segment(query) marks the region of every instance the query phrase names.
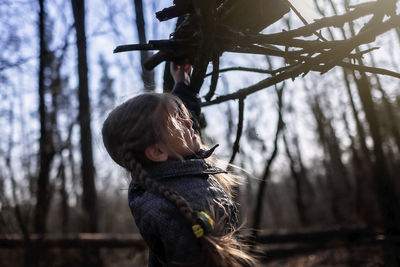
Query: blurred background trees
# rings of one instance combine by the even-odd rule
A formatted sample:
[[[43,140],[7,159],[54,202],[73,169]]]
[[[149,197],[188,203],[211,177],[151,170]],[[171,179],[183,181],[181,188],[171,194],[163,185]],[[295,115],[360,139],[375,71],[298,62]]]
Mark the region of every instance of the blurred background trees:
[[[159,22],[154,19],[155,12],[171,5],[173,1],[76,1],[11,1],[5,0],[0,3],[0,99],[0,125],[2,132],[0,139],[0,235],[23,234],[26,248],[31,248],[30,233],[72,233],[89,232],[112,233],[137,233],[126,202],[126,192],[129,183],[128,176],[111,161],[102,146],[100,129],[107,112],[122,101],[145,90],[164,91],[164,65],[148,73],[141,65],[150,55],[149,51],[111,54],[116,45],[127,43],[143,43],[150,39],[167,39],[175,29],[176,21]],[[221,143],[216,152],[224,168],[229,161],[240,168],[233,168],[245,181],[238,189],[242,221],[258,235],[284,230],[291,232],[297,231],[369,226],[377,232],[398,234],[400,174],[400,93],[399,89],[400,31],[398,26],[379,37],[370,45],[361,45],[356,52],[378,47],[353,62],[362,65],[383,68],[393,72],[387,76],[337,66],[323,75],[311,72],[306,75],[271,86],[241,99],[204,107],[203,111],[207,125],[203,132],[204,141],[209,145]],[[219,81],[215,89],[216,96],[227,95],[264,79],[269,71],[285,66],[285,59],[261,55],[224,53],[219,62]],[[38,250],[36,254],[29,250],[10,250],[0,247],[0,266],[7,266],[12,262],[18,265],[58,266],[83,264],[85,257],[102,258],[104,265],[143,260],[143,255],[132,250],[121,252],[104,250],[86,255],[80,252]],[[361,1],[324,0],[304,1],[292,1],[309,22],[318,17],[342,14]],[[339,27],[325,29],[320,32],[327,40],[348,39],[358,33],[368,20],[362,18]],[[274,33],[304,25],[292,11],[283,18],[266,29],[263,33]],[[210,75],[205,78],[200,94],[204,98],[213,82]],[[259,71],[222,70],[233,66]],[[376,245],[371,250],[378,256],[384,255]],[[213,68],[210,63],[207,69],[211,74]]]

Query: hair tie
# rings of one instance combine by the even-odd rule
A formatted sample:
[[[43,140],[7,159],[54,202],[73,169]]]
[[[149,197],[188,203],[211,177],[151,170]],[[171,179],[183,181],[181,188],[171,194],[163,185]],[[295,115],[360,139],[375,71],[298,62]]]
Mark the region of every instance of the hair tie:
[[[204,235],[204,231],[202,227],[198,224],[196,224],[192,226],[192,228],[193,232],[196,237],[196,238],[200,238]]]
[[[198,212],[196,211],[195,213],[196,219],[199,223],[192,226],[192,229],[194,234],[197,238],[201,238],[204,234],[204,232],[208,233],[214,230],[214,222],[213,220],[206,212],[202,211]]]

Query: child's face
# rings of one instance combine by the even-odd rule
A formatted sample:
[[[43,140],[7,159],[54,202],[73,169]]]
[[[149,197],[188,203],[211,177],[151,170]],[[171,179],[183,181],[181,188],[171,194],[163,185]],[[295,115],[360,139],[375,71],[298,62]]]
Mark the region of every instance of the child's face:
[[[168,122],[168,126],[169,130],[166,136],[166,140],[168,149],[168,154],[169,158],[176,158],[188,156],[194,154],[200,150],[200,144],[198,139],[194,132],[192,127],[193,123],[189,117],[187,112],[177,109]]]

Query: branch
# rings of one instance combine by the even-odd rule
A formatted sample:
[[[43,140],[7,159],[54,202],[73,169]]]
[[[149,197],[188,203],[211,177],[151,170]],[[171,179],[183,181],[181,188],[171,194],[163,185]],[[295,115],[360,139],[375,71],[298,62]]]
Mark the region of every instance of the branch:
[[[387,13],[391,12],[393,8],[393,4],[386,4],[387,1],[373,1],[354,6],[354,10],[353,10],[341,15],[336,15],[316,20],[315,22],[299,28],[293,30],[277,33],[264,35],[260,38],[263,42],[272,43],[275,41],[285,39],[291,39],[295,37],[305,37],[313,35],[317,31],[323,28],[330,27],[339,27],[343,26],[345,22],[353,21],[359,18],[367,15],[372,14],[377,10],[387,10]]]
[[[274,74],[277,72],[273,70],[268,70],[256,68],[242,67],[231,67],[227,68],[219,69],[219,73],[221,73],[231,71],[243,71],[259,73],[268,74]],[[211,76],[213,74],[211,73],[207,73],[205,77]]]
[[[270,86],[278,83],[290,78],[293,78],[297,76],[293,76],[293,73],[290,71],[288,71],[265,79],[255,84],[245,88],[239,90],[234,93],[229,94],[218,97],[213,100],[203,103],[202,106],[208,106],[221,103],[226,101],[245,97],[248,95]]]
[[[303,23],[305,25],[309,25],[309,23],[307,21],[295,7],[288,1],[287,2],[287,3],[293,11],[297,16]],[[314,36],[315,35],[322,41],[328,41],[321,35],[323,34],[317,33],[319,32],[314,32]]]
[[[208,101],[212,98],[214,94],[216,89],[219,76],[219,65],[220,63],[219,59],[219,55],[214,55],[213,60],[213,69],[211,81],[210,89],[206,96],[205,97],[206,100]]]
[[[236,155],[239,150],[239,144],[242,133],[243,128],[244,112],[244,98],[240,98],[239,100],[238,107],[238,122],[236,136],[233,147],[233,149],[231,157],[229,161],[230,165],[234,160]]]
[[[347,54],[356,47],[374,41],[376,37],[395,27],[397,27],[400,23],[400,15],[392,17],[388,20],[384,22],[370,27],[366,30],[353,37],[343,41],[343,44],[336,49],[333,49],[324,55],[320,54],[320,63],[325,59],[322,57],[329,57],[335,60],[327,60],[325,65],[326,65],[325,69],[323,73],[327,71],[335,65],[337,64],[338,59],[342,59]]]
[[[312,70],[318,69],[321,73],[325,73],[336,65],[340,65],[344,62],[340,61],[354,48],[362,44],[370,42],[371,38],[375,39],[375,37],[393,28],[400,24],[400,15],[397,15],[388,20],[365,31],[349,39],[342,41],[342,45],[336,48],[323,53],[315,57],[311,57],[301,64],[295,66],[282,73],[281,73],[276,76],[270,77],[246,88],[241,89],[234,93],[218,97],[211,101],[204,103],[203,106],[207,106],[246,96],[260,90],[290,78],[294,78],[303,73],[305,74]],[[324,62],[324,65],[319,65]]]
[[[204,81],[204,76],[206,73],[208,63],[213,54],[214,50],[215,30],[215,8],[216,2],[214,1],[193,0],[194,10],[200,26],[199,30],[200,40],[199,46],[194,60],[192,77],[191,78],[190,86],[194,91],[198,93]]]
[[[156,50],[156,49],[153,45],[149,44],[130,44],[126,45],[120,45],[116,47],[113,51],[113,53],[117,53],[129,51],[144,50]]]
[[[156,12],[156,18],[160,21],[164,21],[177,17],[179,17],[191,11],[192,10],[191,1],[174,0],[175,5],[164,9],[160,11]]]
[[[348,69],[355,70],[372,73],[390,76],[400,79],[400,73],[399,73],[385,69],[376,67],[365,66],[361,65],[353,64],[345,62],[342,62],[339,64],[338,65]]]

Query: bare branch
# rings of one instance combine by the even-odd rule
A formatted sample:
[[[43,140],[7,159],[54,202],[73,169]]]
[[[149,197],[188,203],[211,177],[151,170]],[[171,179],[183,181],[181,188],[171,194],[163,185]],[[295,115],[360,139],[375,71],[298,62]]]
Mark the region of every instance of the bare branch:
[[[229,163],[233,163],[234,160],[236,155],[239,150],[239,144],[242,133],[243,128],[244,112],[244,98],[240,98],[238,104],[238,122],[236,136],[233,147],[233,149],[231,157],[229,161]]]
[[[395,3],[392,1],[385,1],[379,0],[365,3],[355,6],[353,10],[341,15],[337,15],[316,20],[315,22],[299,28],[292,30],[279,33],[264,35],[262,39],[264,42],[271,43],[276,40],[289,39],[302,36],[305,37],[313,35],[317,31],[323,28],[330,27],[339,27],[343,26],[347,22],[352,21],[370,14],[372,14],[378,10],[382,10],[379,12],[391,13],[395,7]]]
[[[219,73],[227,72],[232,71],[242,71],[251,72],[267,74],[275,74],[276,72],[276,70],[268,70],[256,68],[240,67],[231,67],[227,68],[219,69]],[[205,77],[210,76],[213,74],[211,73],[207,73]]]
[[[353,64],[345,62],[342,62],[339,64],[338,65],[348,69],[361,71],[378,74],[385,75],[400,79],[400,73],[399,73],[385,69],[376,67],[372,67],[361,65]]]
[[[215,92],[217,85],[219,73],[219,55],[214,55],[213,60],[213,69],[211,81],[210,89],[208,93],[205,97],[206,100],[209,101],[211,99]]]

